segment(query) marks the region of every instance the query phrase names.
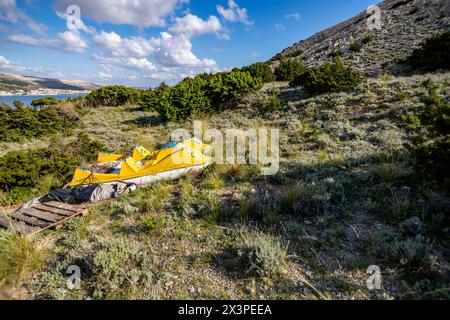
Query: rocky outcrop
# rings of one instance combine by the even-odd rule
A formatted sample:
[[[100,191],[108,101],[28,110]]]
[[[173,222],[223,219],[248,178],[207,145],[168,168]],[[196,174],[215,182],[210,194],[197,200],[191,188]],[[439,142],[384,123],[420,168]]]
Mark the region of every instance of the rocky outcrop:
[[[374,77],[384,73],[398,74],[405,70],[399,62],[413,51],[421,42],[435,34],[449,30],[450,22],[450,1],[446,0],[386,0],[377,5],[381,10],[381,29],[370,30],[367,25],[367,20],[371,15],[364,12],[350,19],[316,34],[309,38],[301,41],[286,49],[272,59],[274,66],[278,63],[280,59],[290,57],[297,59],[302,58],[306,66],[317,66],[328,60],[335,54],[340,54],[342,59],[367,76]]]

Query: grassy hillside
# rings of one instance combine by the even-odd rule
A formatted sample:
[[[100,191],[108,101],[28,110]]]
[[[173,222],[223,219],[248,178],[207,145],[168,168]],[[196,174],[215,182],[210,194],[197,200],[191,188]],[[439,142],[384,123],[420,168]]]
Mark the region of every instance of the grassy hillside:
[[[422,125],[406,115],[422,114],[431,81],[436,88],[435,93],[448,102],[450,73],[403,78],[383,77],[369,81],[350,92],[306,96],[302,89],[287,87],[285,83],[271,83],[241,99],[237,108],[202,119],[206,127],[223,129],[237,127],[281,127],[281,170],[276,176],[263,178],[255,166],[214,166],[201,174],[150,186],[112,203],[93,207],[89,217],[72,221],[61,230],[40,235],[32,245],[9,246],[13,236],[2,231],[0,239],[0,269],[4,296],[35,298],[176,298],[292,299],[448,298],[448,222],[449,198],[448,189],[417,175],[410,146]],[[191,120],[178,124],[161,122],[156,115],[132,106],[122,107],[103,107],[78,111],[82,125],[60,140],[70,144],[80,131],[111,149],[124,151],[134,144],[155,147],[167,141],[169,132],[180,127],[191,128]],[[80,265],[83,273],[82,290],[67,290],[65,269],[72,264]],[[381,290],[369,291],[366,286],[366,268],[376,264],[382,269],[383,285]],[[282,109],[267,112],[274,90],[282,103]],[[26,147],[53,147],[51,138],[31,141]],[[3,153],[16,148],[14,143],[3,143]],[[23,260],[10,262],[12,253]]]
[[[148,186],[115,201],[91,206],[89,217],[72,220],[61,230],[44,232],[30,243],[12,233],[0,230],[0,298],[63,299],[439,299],[450,299],[450,223],[449,126],[450,112],[449,31],[434,35],[448,18],[438,14],[449,5],[443,1],[436,1],[424,12],[422,0],[402,1],[386,0],[380,6],[389,9],[385,18],[386,27],[375,36],[358,33],[359,40],[344,38],[361,29],[366,18],[364,14],[318,34],[286,50],[268,62],[216,74],[202,74],[171,87],[163,83],[155,89],[140,90],[117,86],[104,87],[83,98],[36,110],[0,106],[0,115],[5,119],[0,140],[0,206],[22,203],[68,182],[75,167],[94,160],[97,151],[127,152],[136,144],[153,150],[168,142],[170,133],[179,128],[192,130],[194,120],[203,120],[203,128],[230,129],[274,128],[280,130],[280,171],[274,176],[262,176],[258,165],[213,165],[203,172]],[[82,284],[79,290],[68,290],[66,269],[76,264],[82,269]],[[370,291],[367,286],[369,266],[380,267],[382,281],[380,289]],[[339,53],[326,45],[332,42],[342,46]]]

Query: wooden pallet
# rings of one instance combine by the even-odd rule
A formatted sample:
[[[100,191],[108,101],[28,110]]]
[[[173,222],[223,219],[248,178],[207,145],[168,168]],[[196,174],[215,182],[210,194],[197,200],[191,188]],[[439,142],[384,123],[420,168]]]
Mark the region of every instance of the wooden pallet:
[[[0,216],[0,226],[8,229],[12,229],[27,237],[31,237],[40,232],[51,228],[54,229],[59,229],[68,221],[75,217],[87,215],[88,211],[85,207],[67,204],[55,201],[52,201],[40,204],[36,204],[27,209],[21,208],[4,216]]]

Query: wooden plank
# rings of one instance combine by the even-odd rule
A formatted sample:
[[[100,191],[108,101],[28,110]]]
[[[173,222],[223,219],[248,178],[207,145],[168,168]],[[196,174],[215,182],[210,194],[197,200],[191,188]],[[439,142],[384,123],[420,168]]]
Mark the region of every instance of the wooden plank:
[[[21,210],[25,215],[33,217],[49,222],[57,222],[64,218],[63,217],[47,212],[38,210],[33,208],[27,208],[29,209],[25,209]]]
[[[61,209],[45,205],[46,204],[41,204],[43,205],[35,205],[32,207],[41,211],[44,211],[67,217],[74,215],[74,212],[63,209]]]
[[[48,227],[50,223],[34,218],[15,212],[13,214],[12,212],[9,216],[15,220],[18,220],[27,224],[31,226],[44,227]]]
[[[0,225],[8,229],[12,229],[21,234],[26,235],[30,235],[35,233],[41,230],[40,228],[28,226],[28,225],[15,221],[6,217],[0,217]]]
[[[72,205],[55,201],[49,201],[51,202],[46,202],[44,203],[45,205],[61,209],[63,209],[75,212],[75,213],[79,213],[82,209],[79,207]]]

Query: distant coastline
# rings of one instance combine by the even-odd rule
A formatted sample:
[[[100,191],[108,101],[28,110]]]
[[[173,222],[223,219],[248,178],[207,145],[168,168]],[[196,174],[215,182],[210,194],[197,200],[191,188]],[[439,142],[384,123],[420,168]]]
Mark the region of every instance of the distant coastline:
[[[40,89],[26,90],[3,91],[0,90],[0,97],[2,96],[6,97],[13,96],[46,96],[69,95],[84,95],[88,94],[93,90],[74,90],[56,89],[38,88]]]

